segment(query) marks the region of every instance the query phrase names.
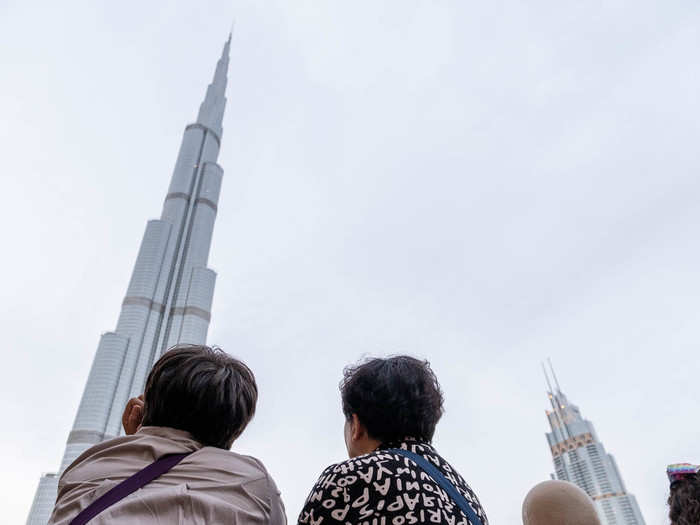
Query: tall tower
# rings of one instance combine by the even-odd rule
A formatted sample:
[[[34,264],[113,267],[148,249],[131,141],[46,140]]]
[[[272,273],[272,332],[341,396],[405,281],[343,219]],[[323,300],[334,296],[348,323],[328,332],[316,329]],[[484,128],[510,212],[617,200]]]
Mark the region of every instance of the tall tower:
[[[178,343],[203,344],[206,340],[216,275],[207,265],[223,172],[217,161],[221,141],[231,35],[229,35],[195,122],[186,127],[160,219],[148,221],[115,331],[102,334],[58,472],[42,475],[27,521],[27,525],[46,525],[55,501],[59,476],[80,454],[92,445],[120,434],[122,412],[128,399],[142,393],[147,375],[152,365],[167,348]]]
[[[627,492],[613,455],[607,453],[599,439],[591,422],[582,418],[578,407],[570,403],[562,391],[550,362],[550,369],[555,388],[553,390],[547,371],[543,365],[552,410],[545,410],[551,429],[546,435],[553,458],[556,479],[574,482],[593,499],[602,525],[645,525],[635,497]]]

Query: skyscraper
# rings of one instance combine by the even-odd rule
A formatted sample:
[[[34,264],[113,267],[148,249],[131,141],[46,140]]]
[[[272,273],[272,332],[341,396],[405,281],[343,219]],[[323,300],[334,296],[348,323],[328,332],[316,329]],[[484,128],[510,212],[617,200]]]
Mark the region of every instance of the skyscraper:
[[[581,416],[579,408],[571,403],[561,391],[558,381],[550,364],[551,373],[556,389],[552,388],[546,369],[545,373],[552,410],[545,410],[552,431],[545,434],[553,457],[555,473],[552,477],[574,483],[586,492],[593,500],[603,525],[645,525],[644,520],[634,496],[627,492],[613,455],[607,453],[596,433],[592,423]]]
[[[59,476],[68,465],[90,446],[120,434],[122,412],[128,399],[142,393],[147,375],[153,363],[169,347],[178,343],[205,343],[207,333],[216,275],[207,265],[223,172],[217,161],[221,141],[231,35],[229,35],[195,122],[186,127],[160,219],[148,221],[115,331],[102,334],[58,472],[42,475],[27,521],[27,525],[46,525],[54,504]]]

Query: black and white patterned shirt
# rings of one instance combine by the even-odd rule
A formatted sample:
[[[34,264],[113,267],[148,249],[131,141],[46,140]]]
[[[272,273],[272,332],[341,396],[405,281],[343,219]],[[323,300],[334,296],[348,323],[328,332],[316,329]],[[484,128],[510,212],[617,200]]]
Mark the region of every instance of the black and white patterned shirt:
[[[388,450],[394,448],[403,448],[422,456],[437,467],[440,471],[466,499],[484,525],[489,525],[486,516],[475,494],[456,470],[440,456],[430,444],[421,441],[407,440],[400,443],[383,444],[376,451],[330,466],[324,470],[308,497],[298,519],[298,524],[321,525],[402,525],[425,524],[474,525],[439,485],[413,461]]]

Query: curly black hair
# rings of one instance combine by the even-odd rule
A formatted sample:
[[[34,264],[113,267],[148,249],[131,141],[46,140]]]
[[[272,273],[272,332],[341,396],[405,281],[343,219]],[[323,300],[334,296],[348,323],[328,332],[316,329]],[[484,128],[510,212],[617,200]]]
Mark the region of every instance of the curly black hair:
[[[421,360],[408,356],[400,355],[387,358],[370,358],[358,364],[349,366],[344,369],[344,377],[340,384],[343,412],[348,421],[354,413],[367,430],[369,436],[384,443],[389,443],[409,437],[429,442],[432,440],[436,425],[443,413],[443,396],[437,379],[428,361]]]
[[[700,521],[700,476],[696,475],[690,475],[681,480],[676,481],[672,484],[668,500],[669,510],[669,516],[672,525],[697,525]]]

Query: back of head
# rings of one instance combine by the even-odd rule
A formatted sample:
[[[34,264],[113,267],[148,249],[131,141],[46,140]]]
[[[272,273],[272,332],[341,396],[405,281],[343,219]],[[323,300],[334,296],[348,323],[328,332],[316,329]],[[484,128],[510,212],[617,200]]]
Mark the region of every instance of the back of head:
[[[200,345],[178,345],[163,354],[149,374],[145,388],[143,425],[170,427],[188,432],[203,445],[227,449],[242,432],[254,415],[258,392],[253,373],[245,364],[219,349]]]
[[[434,434],[435,427],[443,412],[443,398],[438,381],[428,362],[402,355],[385,358],[372,358],[354,366],[347,367],[344,371],[344,377],[340,386],[344,415],[349,419],[354,413],[366,427],[368,434],[374,439],[387,443],[407,438],[413,438],[430,442]]]
[[[584,491],[574,484],[564,481],[549,480],[538,484],[529,491],[523,503],[522,513],[524,525],[601,525],[593,502]]]
[[[671,486],[668,502],[669,506],[669,516],[672,525],[697,525],[700,521],[700,478],[698,474],[683,477],[683,479],[673,482]]]

